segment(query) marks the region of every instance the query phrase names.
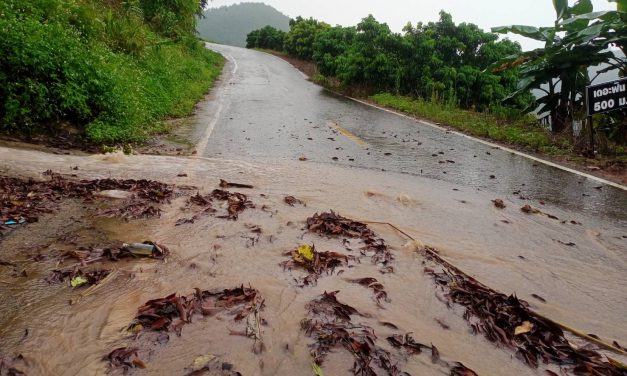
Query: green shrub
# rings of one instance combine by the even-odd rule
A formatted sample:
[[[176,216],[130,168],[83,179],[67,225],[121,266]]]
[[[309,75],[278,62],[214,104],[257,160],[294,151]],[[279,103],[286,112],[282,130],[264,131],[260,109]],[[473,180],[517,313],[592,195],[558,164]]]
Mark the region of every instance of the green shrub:
[[[162,37],[144,21],[141,9],[119,2],[111,1],[116,6],[105,6],[103,2],[92,0],[6,0],[0,3],[0,82],[0,130],[13,133],[31,134],[46,131],[54,132],[61,123],[68,122],[83,130],[88,140],[95,142],[111,142],[141,140],[151,132],[160,128],[159,120],[169,116],[182,116],[190,113],[194,105],[206,92],[221,70],[222,57],[204,48],[191,34],[179,36],[174,40]]]

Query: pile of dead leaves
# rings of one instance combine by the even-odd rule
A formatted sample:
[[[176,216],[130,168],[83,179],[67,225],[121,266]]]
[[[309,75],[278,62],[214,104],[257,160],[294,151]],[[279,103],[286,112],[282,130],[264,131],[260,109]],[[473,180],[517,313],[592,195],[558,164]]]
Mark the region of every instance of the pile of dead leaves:
[[[240,213],[248,208],[254,208],[255,206],[251,200],[244,194],[237,192],[231,192],[219,189],[215,189],[209,194],[204,196],[198,193],[188,199],[188,205],[192,205],[201,207],[203,208],[190,218],[181,218],[176,222],[176,226],[188,223],[193,223],[203,215],[215,213],[217,210],[213,206],[213,201],[215,200],[227,202],[227,213],[217,216],[219,218],[224,218],[232,220],[237,220]]]
[[[342,347],[353,355],[354,360],[352,371],[354,375],[376,375],[382,372],[392,375],[402,375],[396,364],[390,357],[390,353],[376,344],[377,337],[371,327],[361,324],[355,324],[351,322],[351,316],[360,316],[361,314],[354,308],[338,301],[336,297],[337,291],[329,293],[324,292],[322,296],[310,302],[306,307],[308,311],[308,317],[301,321],[301,327],[307,335],[315,340],[311,347],[311,354],[315,364],[321,365],[328,353],[337,347]]]
[[[97,193],[109,190],[119,190],[131,193],[130,198],[124,202],[121,207],[104,211],[100,214],[108,216],[117,216],[129,219],[151,217],[160,215],[160,210],[149,203],[167,203],[173,194],[173,189],[167,185],[156,181],[125,179],[127,180],[111,179],[83,180],[79,181],[66,179],[59,175],[51,172],[46,172],[50,179],[45,181],[25,180],[3,176],[0,176],[0,229],[19,224],[37,222],[40,215],[44,213],[50,213],[61,199],[68,198],[81,198],[87,201],[91,201],[95,199]]]
[[[512,295],[508,296],[493,290],[460,272],[438,256],[435,250],[426,247],[422,253],[429,259],[434,261],[442,266],[442,273],[426,267],[425,272],[433,276],[436,283],[444,290],[449,301],[465,307],[464,317],[469,323],[474,333],[481,333],[490,341],[501,344],[516,351],[516,356],[531,367],[536,368],[540,362],[547,364],[551,363],[564,367],[577,374],[594,375],[624,376],[626,371],[611,360],[603,361],[602,356],[591,346],[586,346],[576,349],[569,343],[560,327],[534,314],[529,308],[527,303]]]
[[[232,334],[246,336],[255,340],[254,351],[263,351],[263,344],[260,327],[264,322],[260,314],[265,302],[257,290],[241,286],[237,288],[211,291],[202,291],[196,287],[194,294],[186,296],[181,296],[174,294],[161,298],[148,301],[142,306],[138,308],[138,313],[127,329],[138,336],[145,331],[158,332],[162,334],[157,340],[163,344],[169,340],[168,332],[173,332],[180,336],[184,325],[191,323],[195,315],[211,316],[224,312],[232,316],[235,322],[245,322],[245,329],[240,332],[232,331]],[[122,367],[120,368],[137,367],[138,365],[128,361],[131,356],[137,357],[137,348],[121,348],[115,350],[106,357],[109,361],[111,368]]]
[[[319,214],[317,213],[306,219],[307,227],[309,231],[322,235],[331,236],[341,236],[349,238],[360,238],[364,244],[361,254],[370,255],[373,263],[383,265],[383,271],[391,272],[392,268],[390,264],[393,259],[393,256],[384,240],[378,237],[366,224],[348,219],[331,211]]]
[[[194,315],[212,316],[219,312],[227,310],[235,316],[234,320],[239,321],[247,317],[263,306],[263,300],[256,289],[242,287],[215,291],[203,291],[196,289],[194,294],[187,296],[179,296],[173,294],[166,297],[149,301],[139,308],[137,316],[131,326],[136,332],[138,328],[144,329],[173,331],[180,335],[182,326],[191,322]]]
[[[290,260],[282,262],[281,265],[284,269],[301,268],[306,270],[309,274],[301,280],[303,285],[313,285],[322,274],[332,274],[337,267],[343,266],[347,266],[349,262],[355,259],[353,256],[346,255],[339,253],[330,251],[318,252],[313,245],[303,244],[296,249],[285,254],[287,256],[291,256]]]
[[[353,317],[369,317],[352,307],[337,300],[337,291],[329,293],[325,291],[319,298],[312,300],[306,307],[309,315],[301,321],[301,327],[307,336],[314,339],[314,343],[310,345],[312,358],[317,367],[323,363],[327,355],[336,348],[343,348],[353,356],[352,374],[360,376],[390,375],[395,376],[410,376],[407,372],[402,371],[400,367],[408,356],[420,354],[424,348],[430,350],[432,362],[440,364],[451,369],[451,375],[462,375],[469,376],[476,375],[473,371],[456,362],[448,362],[441,359],[438,349],[432,345],[424,345],[415,341],[410,334],[389,336],[387,340],[390,345],[398,351],[391,352],[377,344],[378,339],[373,328],[362,323],[353,323]],[[392,323],[383,323],[390,327],[397,328]]]
[[[75,288],[91,286],[97,284],[109,275],[112,271],[105,269],[87,271],[78,266],[62,270],[55,270],[45,279],[49,283],[62,283],[65,281],[69,281],[70,286]]]
[[[247,208],[254,208],[253,202],[244,194],[236,192],[230,192],[225,190],[215,189],[209,196],[210,198],[222,201],[227,201],[228,205],[227,210],[228,214],[218,216],[218,218],[225,218],[233,220],[237,220],[239,213],[243,211]]]

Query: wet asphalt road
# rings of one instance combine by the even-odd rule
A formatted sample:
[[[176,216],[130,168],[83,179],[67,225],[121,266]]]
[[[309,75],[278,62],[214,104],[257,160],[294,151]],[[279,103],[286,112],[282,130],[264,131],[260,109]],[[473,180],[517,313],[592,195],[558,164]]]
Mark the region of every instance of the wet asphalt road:
[[[221,108],[204,152],[207,157],[264,161],[288,160],[295,161],[304,155],[303,169],[309,163],[314,162],[388,171],[447,181],[458,185],[460,190],[481,190],[494,192],[495,197],[517,197],[533,199],[532,204],[542,201],[573,210],[585,211],[586,215],[599,216],[627,225],[627,191],[534,161],[529,159],[423,123],[374,108],[336,95],[306,80],[303,74],[286,62],[272,55],[235,47],[210,44],[210,48],[224,55],[229,61],[224,69],[228,71],[217,90]],[[521,206],[528,201],[521,199]]]

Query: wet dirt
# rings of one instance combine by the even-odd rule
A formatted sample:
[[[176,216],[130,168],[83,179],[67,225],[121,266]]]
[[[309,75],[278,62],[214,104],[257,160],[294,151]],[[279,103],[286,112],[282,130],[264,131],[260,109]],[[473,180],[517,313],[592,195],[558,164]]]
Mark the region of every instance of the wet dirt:
[[[196,151],[196,144],[195,133],[197,125],[195,122],[196,117],[192,116],[176,119],[171,119],[166,121],[169,129],[166,133],[154,135],[150,139],[134,148],[134,152],[141,154],[164,155],[173,155],[186,156],[193,155]]]
[[[79,200],[64,201],[60,209],[42,216],[38,222],[16,228],[1,239],[0,259],[18,266],[0,266],[0,295],[5,303],[0,306],[0,353],[24,356],[16,365],[30,375],[69,374],[104,374],[108,371],[107,353],[136,342],[127,330],[143,303],[175,293],[188,296],[197,288],[203,290],[226,289],[251,285],[265,298],[261,331],[265,351],[254,351],[254,340],[232,333],[241,326],[226,314],[194,318],[182,328],[180,337],[170,332],[168,343],[154,342],[138,355],[147,368],[131,370],[137,374],[185,374],[200,356],[231,367],[245,375],[276,375],[312,374],[311,338],[301,329],[301,320],[307,316],[307,304],[325,292],[339,291],[337,299],[366,315],[354,318],[355,323],[373,328],[378,338],[377,345],[398,357],[399,367],[412,374],[448,374],[450,369],[431,359],[431,352],[401,356],[384,338],[410,332],[417,342],[436,346],[445,362],[460,362],[481,375],[511,374],[536,376],[556,367],[542,364],[538,369],[530,368],[509,350],[471,333],[461,307],[444,305],[431,276],[423,273],[424,259],[402,233],[385,224],[368,224],[378,237],[384,238],[393,254],[393,273],[380,274],[381,266],[361,255],[359,239],[329,238],[307,231],[306,217],[332,209],[349,218],[393,223],[412,237],[439,250],[443,257],[490,287],[529,301],[531,308],[548,317],[610,342],[627,343],[624,321],[627,275],[625,256],[627,237],[623,224],[548,204],[536,206],[558,218],[522,212],[520,201],[503,198],[506,208],[494,208],[494,195],[463,186],[399,174],[364,171],[311,163],[303,170],[302,162],[258,163],[190,157],[104,155],[82,156],[51,155],[42,152],[0,148],[0,170],[12,176],[43,178],[42,171],[51,170],[79,178],[116,178],[151,179],[176,185],[182,194],[160,207],[162,217],[130,221],[96,216],[94,211],[109,204],[107,199],[92,207]],[[118,271],[114,277],[94,290],[74,289],[66,284],[48,285],[44,277],[58,265],[52,260],[33,262],[31,257],[56,250],[73,250],[80,245],[140,242],[149,239],[165,245],[172,251],[167,261],[140,259],[105,262],[98,266]],[[254,186],[227,190],[244,193],[256,206],[240,212],[236,221],[213,214],[200,216],[192,223],[176,224],[179,219],[192,216],[197,208],[187,206],[187,199],[198,192],[205,196],[220,187],[220,179]],[[334,273],[322,275],[308,287],[298,282],[307,272],[283,267],[287,253],[302,244],[314,244],[317,251],[333,251],[359,258],[359,263],[337,267]],[[352,374],[353,355],[340,346],[329,353],[322,364],[324,375]],[[377,303],[372,290],[353,281],[371,276],[384,286],[389,300]],[[212,205],[221,212],[228,212],[229,201],[215,200]],[[290,207],[284,197],[293,196],[303,202]],[[626,357],[608,354],[624,363]],[[67,244],[65,236],[79,236]],[[221,367],[207,373],[220,375]]]

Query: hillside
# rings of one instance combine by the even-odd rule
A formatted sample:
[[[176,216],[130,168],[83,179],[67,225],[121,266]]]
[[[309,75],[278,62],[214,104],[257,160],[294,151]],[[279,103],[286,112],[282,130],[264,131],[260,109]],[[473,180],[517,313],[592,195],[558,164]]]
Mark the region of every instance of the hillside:
[[[268,25],[272,26],[280,30],[289,31],[289,17],[281,13],[272,7],[261,3],[241,3],[228,6],[224,6],[217,8],[210,8],[204,11],[205,18],[199,20],[197,28],[199,34],[202,38],[224,44],[236,46],[245,47],[247,34],[252,31]]]

